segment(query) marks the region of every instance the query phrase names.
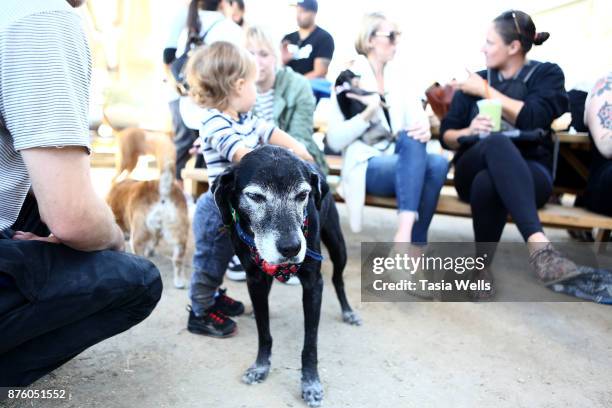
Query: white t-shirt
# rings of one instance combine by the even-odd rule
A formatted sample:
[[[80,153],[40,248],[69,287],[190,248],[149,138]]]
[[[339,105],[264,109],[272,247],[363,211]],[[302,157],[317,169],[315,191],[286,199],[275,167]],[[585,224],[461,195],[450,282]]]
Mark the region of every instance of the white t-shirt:
[[[185,29],[186,25],[188,11],[187,7],[183,7],[176,15],[172,21],[164,45],[163,44],[164,49],[171,48],[177,48],[178,41],[181,34]],[[180,95],[171,81],[164,81],[164,93],[169,103],[170,102],[178,100]]]
[[[201,23],[201,30],[200,35],[202,35],[209,29],[203,44],[207,45],[219,41],[225,41],[230,42],[239,46],[244,46],[244,33],[240,27],[221,13],[216,11],[200,11],[199,15]],[[203,108],[199,107],[189,96],[180,98],[180,113],[186,126],[195,130],[199,129],[201,123],[201,119],[204,115]],[[185,27],[179,36],[177,44],[177,57],[181,56],[184,52],[187,39],[188,30],[185,24]]]

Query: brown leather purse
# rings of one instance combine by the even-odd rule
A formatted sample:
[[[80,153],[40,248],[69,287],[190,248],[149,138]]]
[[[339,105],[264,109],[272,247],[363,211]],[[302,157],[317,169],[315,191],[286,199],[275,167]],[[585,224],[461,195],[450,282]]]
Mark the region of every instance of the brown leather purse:
[[[457,88],[449,83],[443,86],[436,82],[428,88],[425,92],[428,102],[431,106],[434,113],[441,121],[449,110],[452,99]]]

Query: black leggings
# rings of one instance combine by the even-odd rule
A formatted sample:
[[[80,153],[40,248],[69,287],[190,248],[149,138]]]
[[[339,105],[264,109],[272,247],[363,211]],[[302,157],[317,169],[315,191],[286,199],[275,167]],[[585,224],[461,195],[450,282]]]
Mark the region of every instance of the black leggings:
[[[540,163],[524,159],[518,148],[507,137],[500,135],[491,135],[470,148],[459,158],[455,165],[455,186],[461,200],[470,203],[472,212],[473,224],[476,242],[498,242],[503,231],[509,212],[525,240],[533,234],[543,230],[536,210],[546,203],[552,192],[552,180],[550,175]]]
[[[595,174],[591,174],[584,198],[585,206],[592,211],[607,215],[612,216],[612,160],[608,160]]]

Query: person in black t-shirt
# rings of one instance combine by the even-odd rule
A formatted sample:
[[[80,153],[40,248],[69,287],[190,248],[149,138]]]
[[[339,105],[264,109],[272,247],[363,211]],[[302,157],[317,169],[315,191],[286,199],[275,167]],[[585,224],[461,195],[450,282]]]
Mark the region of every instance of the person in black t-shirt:
[[[334,52],[334,42],[332,36],[326,31],[316,25],[315,20],[318,9],[318,4],[316,0],[302,0],[297,3],[297,22],[299,27],[298,31],[288,34],[283,38],[281,50],[283,64],[291,67],[294,71],[304,75],[307,79],[325,78]]]

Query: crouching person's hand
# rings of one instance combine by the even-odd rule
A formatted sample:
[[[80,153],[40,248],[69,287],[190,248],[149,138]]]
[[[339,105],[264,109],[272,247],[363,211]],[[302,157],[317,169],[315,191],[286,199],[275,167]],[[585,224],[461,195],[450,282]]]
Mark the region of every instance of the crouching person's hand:
[[[109,249],[117,251],[125,251],[125,241],[124,234],[120,227],[116,224],[115,225],[115,236],[111,245]]]
[[[30,232],[16,231],[12,239],[20,241],[29,241],[33,240],[57,244],[61,243],[56,237],[51,234],[47,237],[41,237],[37,235]]]

